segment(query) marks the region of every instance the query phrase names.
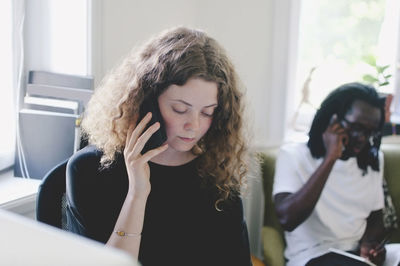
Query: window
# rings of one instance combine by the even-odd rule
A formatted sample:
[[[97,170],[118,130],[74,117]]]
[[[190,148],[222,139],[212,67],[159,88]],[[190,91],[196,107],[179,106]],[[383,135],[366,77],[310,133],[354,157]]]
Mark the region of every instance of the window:
[[[2,125],[2,129],[0,135],[0,170],[4,169],[12,165],[14,160],[15,138],[15,118],[13,80],[13,66],[12,62],[13,58],[12,37],[12,0],[7,0],[5,1],[0,1],[0,35],[4,37],[0,43],[0,83],[1,85],[0,90],[1,94],[0,101],[0,125]]]
[[[393,30],[390,26],[396,25],[398,33],[398,25],[394,21],[388,22],[389,16],[393,21],[393,13],[389,14],[391,0],[339,0],[335,1],[325,0],[303,0],[300,13],[298,57],[295,97],[296,106],[288,112],[293,114],[292,127],[301,130],[308,129],[316,109],[329,92],[343,83],[357,81],[363,82],[363,75],[368,74],[374,75],[375,70],[367,62],[366,58],[375,58],[380,65],[392,64],[386,72],[394,75],[394,61],[388,62],[388,58],[394,59],[397,53],[396,49],[387,49],[387,43],[394,43],[393,36]],[[379,91],[387,93],[394,93],[394,77],[390,77],[388,86],[382,87]],[[389,27],[392,32],[387,34]],[[394,16],[398,18],[398,13]],[[381,51],[386,51],[385,55]]]

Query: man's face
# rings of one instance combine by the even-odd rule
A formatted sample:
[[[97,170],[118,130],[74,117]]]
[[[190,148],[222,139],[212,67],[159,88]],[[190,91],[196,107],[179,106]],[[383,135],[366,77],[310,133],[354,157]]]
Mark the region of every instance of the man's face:
[[[379,125],[381,118],[381,113],[380,109],[371,105],[364,101],[360,100],[356,100],[352,105],[349,111],[345,115],[341,123],[342,127],[346,129],[349,137],[349,140],[342,155],[341,159],[347,159],[350,157],[355,157],[362,151],[365,146],[375,135],[379,134]]]

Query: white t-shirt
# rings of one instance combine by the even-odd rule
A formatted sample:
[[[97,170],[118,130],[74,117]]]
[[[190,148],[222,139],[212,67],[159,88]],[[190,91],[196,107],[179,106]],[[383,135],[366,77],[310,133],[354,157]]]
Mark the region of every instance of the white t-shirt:
[[[309,217],[292,232],[284,231],[287,245],[284,256],[289,260],[286,266],[304,265],[311,259],[327,253],[330,247],[346,250],[351,250],[356,248],[366,228],[366,219],[371,212],[384,208],[384,201],[382,185],[383,171],[383,155],[381,151],[379,155],[380,165],[380,172],[374,171],[369,167],[366,175],[362,176],[362,170],[358,167],[356,158],[351,158],[345,161],[341,160],[336,161],[314,210]],[[313,158],[306,143],[286,144],[282,147],[277,158],[273,191],[273,195],[283,192],[295,193],[304,185],[321,163],[323,159],[317,159]]]

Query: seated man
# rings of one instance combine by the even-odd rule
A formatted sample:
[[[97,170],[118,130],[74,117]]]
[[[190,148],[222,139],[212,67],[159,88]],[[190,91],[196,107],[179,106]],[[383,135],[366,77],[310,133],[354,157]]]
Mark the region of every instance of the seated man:
[[[355,253],[379,265],[385,261],[386,250],[384,245],[379,245],[386,235],[383,224],[382,213],[384,202],[382,185],[383,171],[383,156],[380,150],[381,132],[385,120],[384,99],[380,98],[373,88],[359,83],[350,83],[342,86],[331,92],[321,105],[314,118],[309,135],[308,143],[289,144],[282,147],[277,160],[273,193],[277,215],[284,230],[287,244],[285,256],[288,260],[287,266],[300,265],[331,265],[326,261],[330,259],[329,248],[334,248]],[[336,261],[334,265],[346,265]]]

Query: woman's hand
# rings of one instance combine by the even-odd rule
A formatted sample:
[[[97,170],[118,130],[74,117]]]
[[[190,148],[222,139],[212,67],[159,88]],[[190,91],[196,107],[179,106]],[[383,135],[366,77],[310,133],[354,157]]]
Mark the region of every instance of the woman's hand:
[[[386,250],[383,244],[381,246],[376,242],[362,242],[360,248],[360,256],[366,258],[377,265],[382,265],[385,260],[386,256]]]
[[[326,151],[325,157],[334,160],[339,159],[342,155],[343,150],[345,145],[347,145],[348,141],[348,135],[345,129],[341,126],[339,122],[336,114],[334,114],[331,119],[330,123],[327,128],[323,134],[323,140]]]
[[[160,124],[158,122],[151,125],[144,133],[143,131],[150,120],[152,115],[151,113],[147,113],[145,117],[138,123],[136,127],[131,126],[128,130],[124,152],[125,163],[129,179],[129,189],[128,194],[132,192],[135,197],[147,197],[150,192],[151,187],[150,182],[150,171],[148,161],[167,149],[168,145],[166,144],[149,151],[142,155],[141,152],[145,144],[154,133],[160,128]]]

